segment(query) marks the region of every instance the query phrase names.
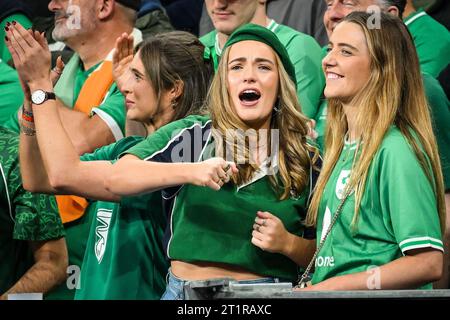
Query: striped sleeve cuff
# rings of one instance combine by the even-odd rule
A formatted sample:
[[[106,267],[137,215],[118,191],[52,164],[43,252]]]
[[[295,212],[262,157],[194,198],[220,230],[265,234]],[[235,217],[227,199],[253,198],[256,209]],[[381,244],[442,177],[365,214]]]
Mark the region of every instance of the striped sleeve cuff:
[[[124,138],[124,133],[123,135],[122,131],[117,123],[114,119],[114,118],[104,111],[99,108],[93,108],[91,113],[98,115],[107,125],[110,129],[116,141],[118,141],[123,138]]]
[[[406,252],[406,251],[420,248],[425,248],[429,247],[442,251],[444,251],[443,246],[443,242],[440,240],[436,238],[428,237],[414,237],[416,238],[411,238],[404,240],[400,242],[399,246],[403,254],[407,253]]]

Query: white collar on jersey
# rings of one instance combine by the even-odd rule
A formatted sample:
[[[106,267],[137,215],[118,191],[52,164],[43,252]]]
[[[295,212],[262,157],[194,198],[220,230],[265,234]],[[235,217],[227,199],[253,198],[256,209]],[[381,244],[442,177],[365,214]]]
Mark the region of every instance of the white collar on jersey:
[[[237,191],[259,180],[268,175],[273,175],[277,174],[278,170],[278,148],[274,148],[270,157],[267,157],[261,164],[259,168],[253,175],[251,179],[247,182],[238,186]]]

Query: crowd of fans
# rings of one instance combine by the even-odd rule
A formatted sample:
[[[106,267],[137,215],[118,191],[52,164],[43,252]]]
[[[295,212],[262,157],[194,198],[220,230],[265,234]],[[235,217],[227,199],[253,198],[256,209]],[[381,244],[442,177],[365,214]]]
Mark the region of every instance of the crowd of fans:
[[[45,299],[148,299],[185,300],[184,288],[192,281],[228,278],[243,284],[288,282],[297,290],[442,289],[450,287],[450,112],[449,91],[450,31],[430,15],[449,21],[447,2],[402,0],[180,0],[176,1],[150,0],[1,0],[0,5],[0,261],[0,300],[16,293],[43,293]],[[374,266],[380,276],[374,285],[372,278]]]

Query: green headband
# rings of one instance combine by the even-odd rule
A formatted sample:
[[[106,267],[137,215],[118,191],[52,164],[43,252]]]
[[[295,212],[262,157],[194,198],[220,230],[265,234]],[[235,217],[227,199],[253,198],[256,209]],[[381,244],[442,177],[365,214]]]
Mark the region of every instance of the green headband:
[[[297,86],[296,76],[295,73],[295,69],[289,57],[287,50],[274,33],[266,28],[259,25],[253,24],[247,24],[240,27],[233,32],[225,44],[223,50],[238,42],[250,40],[256,41],[264,43],[272,48],[276,52],[280,59],[286,71],[294,83],[295,87]]]

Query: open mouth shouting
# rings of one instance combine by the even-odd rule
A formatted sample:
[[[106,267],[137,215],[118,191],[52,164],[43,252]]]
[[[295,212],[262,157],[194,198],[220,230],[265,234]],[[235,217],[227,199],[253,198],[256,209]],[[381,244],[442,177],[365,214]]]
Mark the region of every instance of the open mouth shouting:
[[[253,89],[246,89],[240,92],[239,95],[239,99],[242,105],[245,106],[252,106],[256,105],[261,97],[261,92],[257,89],[251,88]]]

